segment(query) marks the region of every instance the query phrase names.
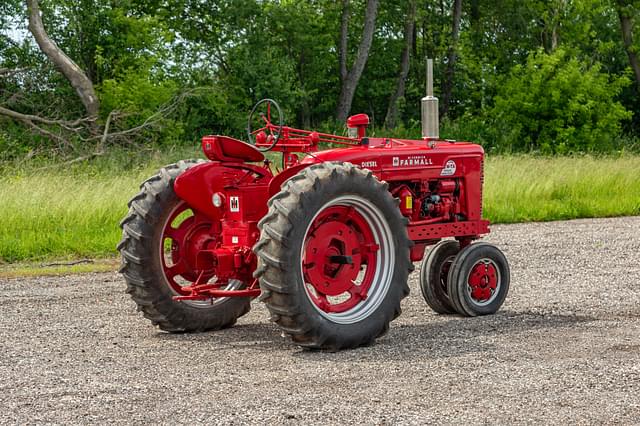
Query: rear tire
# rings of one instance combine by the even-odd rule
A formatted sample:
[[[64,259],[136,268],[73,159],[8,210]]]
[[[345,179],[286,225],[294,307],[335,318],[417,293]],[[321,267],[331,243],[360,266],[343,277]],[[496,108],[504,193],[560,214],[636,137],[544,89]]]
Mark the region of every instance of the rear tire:
[[[460,250],[458,242],[453,240],[444,240],[436,244],[428,253],[425,257],[422,262],[420,274],[420,285],[423,297],[431,309],[439,314],[451,314],[456,312],[449,298],[447,291],[448,273],[453,261]]]
[[[493,314],[502,306],[508,293],[510,282],[510,269],[505,256],[498,248],[489,243],[480,242],[469,245],[460,251],[454,260],[449,272],[448,289],[449,296],[458,313],[464,316],[476,316]]]
[[[211,302],[179,302],[172,299],[177,294],[175,277],[167,275],[164,257],[165,230],[170,224],[170,218],[184,208],[184,202],[178,198],[173,189],[174,179],[189,168],[203,162],[195,160],[186,160],[165,167],[141,185],[141,190],[129,203],[130,210],[120,225],[123,232],[122,239],[117,247],[121,254],[121,271],[127,284],[127,291],[147,319],[163,330],[171,332],[184,332],[214,330],[225,328],[234,324],[239,317],[247,313],[250,308],[250,298],[237,298],[215,299]],[[190,275],[186,272],[187,282],[196,280],[191,270]],[[236,287],[244,286],[244,282]]]
[[[254,250],[258,257],[258,267],[254,275],[259,279],[262,292],[261,298],[271,313],[271,319],[300,346],[331,351],[368,345],[388,331],[389,323],[401,313],[400,302],[409,292],[407,277],[412,267],[409,255],[410,242],[407,236],[406,223],[386,185],[378,181],[371,173],[348,163],[322,163],[308,167],[285,183],[281,191],[269,200],[269,213],[260,221],[261,237]]]

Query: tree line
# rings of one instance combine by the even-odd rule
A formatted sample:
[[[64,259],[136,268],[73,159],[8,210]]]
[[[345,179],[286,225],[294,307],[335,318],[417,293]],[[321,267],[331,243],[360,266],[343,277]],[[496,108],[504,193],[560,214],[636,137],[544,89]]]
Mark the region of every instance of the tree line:
[[[0,6],[0,150],[3,159],[49,153],[101,155],[111,146],[191,144],[206,133],[224,133],[242,138],[249,108],[264,96],[275,99],[283,106],[288,124],[341,132],[347,115],[359,112],[370,114],[376,134],[419,138],[420,102],[425,90],[425,58],[435,58],[436,94],[440,99],[443,136],[478,141],[492,151],[559,153],[637,149],[640,132],[640,75],[638,23],[640,16],[640,0],[308,0],[223,0],[211,2],[196,0],[5,0]]]

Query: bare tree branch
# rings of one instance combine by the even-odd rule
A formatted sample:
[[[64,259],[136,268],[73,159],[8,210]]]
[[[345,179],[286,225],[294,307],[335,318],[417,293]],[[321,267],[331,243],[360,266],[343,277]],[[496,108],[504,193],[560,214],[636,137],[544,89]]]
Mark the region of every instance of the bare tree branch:
[[[340,80],[343,81],[347,78],[348,69],[347,71],[347,60],[348,38],[349,13],[349,0],[343,0],[342,3],[341,25],[340,30],[339,55],[340,76]]]
[[[624,47],[628,57],[630,65],[634,73],[638,90],[640,90],[640,62],[634,48],[633,31],[633,25],[629,9],[631,6],[629,2],[624,0],[617,0],[617,11],[621,26],[621,29]]]
[[[416,0],[411,0],[408,7],[404,30],[404,41],[405,45],[402,52],[401,59],[401,65],[397,80],[395,91],[391,95],[385,119],[385,126],[391,129],[395,127],[396,121],[399,113],[398,102],[400,98],[404,97],[405,91],[405,84],[409,71],[411,53],[413,45],[413,35],[415,26],[416,4]]]
[[[28,69],[29,68],[23,67],[21,68],[0,68],[0,77],[7,76],[14,74],[16,74],[24,71]]]
[[[85,73],[70,57],[65,54],[48,35],[44,28],[40,13],[38,0],[26,0],[29,13],[29,22],[28,27],[41,50],[56,66],[68,80],[75,90],[83,104],[89,117],[97,117],[100,104],[92,83]]]
[[[350,111],[355,91],[367,61],[372,43],[377,15],[378,4],[378,0],[368,0],[365,12],[364,25],[362,38],[357,51],[355,62],[342,81],[340,94],[336,111],[336,116],[337,120],[343,122],[346,118]],[[342,39],[340,50],[344,47]],[[344,6],[348,6],[347,1]]]
[[[443,118],[448,113],[451,101],[454,82],[455,67],[457,60],[457,45],[459,40],[462,11],[462,0],[454,0],[452,15],[452,27],[451,40],[447,55],[447,65],[445,73],[445,78],[443,84],[443,98],[441,106]]]
[[[42,124],[55,125],[60,126],[68,130],[75,131],[81,130],[77,126],[81,125],[81,124],[95,120],[96,118],[86,117],[71,121],[63,120],[51,119],[29,114],[25,114],[12,110],[0,106],[0,115],[4,115],[21,121],[26,121],[37,122]]]
[[[114,110],[112,110],[109,114],[105,123],[104,128],[103,134],[98,147],[97,151],[98,151],[102,152],[103,150],[109,135],[109,130],[113,117],[118,113]]]
[[[152,127],[161,121],[165,119],[188,97],[194,94],[198,89],[184,91],[183,92],[161,107],[158,111],[146,118],[144,122],[137,126],[117,132],[109,133],[103,133],[103,135],[91,137],[90,139],[100,139],[102,143],[106,143],[107,139],[120,137],[137,133],[147,128]]]
[[[115,110],[111,111],[108,115],[100,133],[96,135],[94,130],[98,128],[95,123],[96,117],[85,117],[72,121],[46,118],[36,115],[22,113],[0,106],[0,114],[23,123],[36,132],[56,142],[68,152],[74,150],[71,141],[78,140],[85,142],[98,141],[93,153],[79,157],[63,164],[70,164],[103,155],[110,140],[130,137],[144,130],[157,126],[177,109],[184,100],[195,93],[206,89],[198,88],[185,91],[177,95],[138,125],[127,129],[112,132],[112,128],[117,118],[121,118],[128,115]],[[94,126],[93,130],[88,128]]]

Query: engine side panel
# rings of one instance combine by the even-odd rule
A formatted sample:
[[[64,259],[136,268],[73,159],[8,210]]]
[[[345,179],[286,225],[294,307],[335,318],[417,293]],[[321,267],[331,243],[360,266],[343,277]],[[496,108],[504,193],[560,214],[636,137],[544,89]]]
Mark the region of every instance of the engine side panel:
[[[467,220],[480,220],[482,212],[482,183],[484,152],[480,145],[461,142],[437,142],[432,148],[425,141],[401,141],[390,139],[372,139],[369,145],[345,149],[338,149],[318,152],[311,158],[306,158],[302,163],[313,163],[321,161],[347,161],[372,171],[380,179],[388,182],[392,187],[394,183],[407,182],[427,182],[442,179],[454,179],[460,183],[460,205]]]
[[[421,259],[425,244],[430,244],[444,237],[475,238],[488,232],[488,221],[482,220],[482,189],[484,152],[481,146],[472,143],[458,142],[454,143],[443,141],[430,144],[425,141],[415,141],[378,138],[369,140],[369,144],[352,148],[323,151],[314,154],[313,158],[306,158],[302,163],[309,164],[321,161],[346,161],[370,170],[380,179],[388,183],[390,192],[399,199],[401,212],[410,220],[408,228],[410,238],[418,243],[416,253],[412,253],[412,259]]]

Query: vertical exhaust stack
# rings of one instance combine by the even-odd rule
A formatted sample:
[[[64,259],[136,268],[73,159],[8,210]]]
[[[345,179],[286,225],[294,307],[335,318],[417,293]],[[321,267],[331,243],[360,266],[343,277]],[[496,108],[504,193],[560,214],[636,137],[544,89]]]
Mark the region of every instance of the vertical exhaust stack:
[[[427,59],[427,85],[426,96],[421,101],[422,123],[422,135],[423,139],[428,140],[439,139],[439,103],[438,98],[433,96],[433,59]]]

